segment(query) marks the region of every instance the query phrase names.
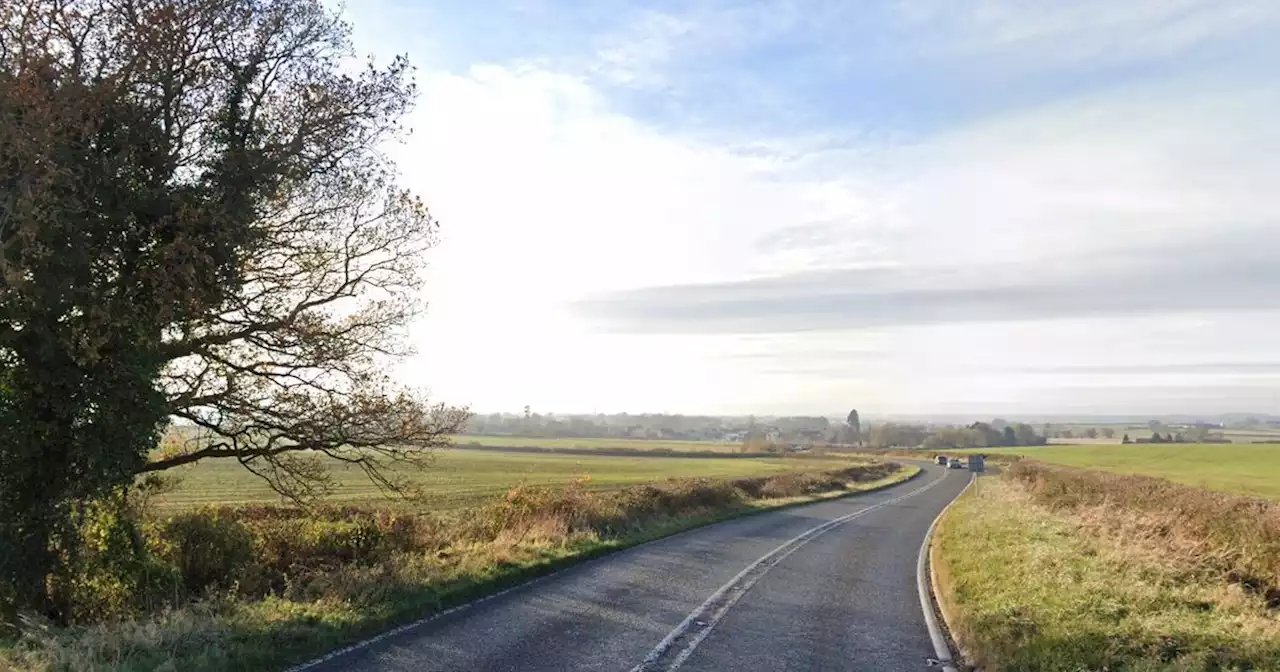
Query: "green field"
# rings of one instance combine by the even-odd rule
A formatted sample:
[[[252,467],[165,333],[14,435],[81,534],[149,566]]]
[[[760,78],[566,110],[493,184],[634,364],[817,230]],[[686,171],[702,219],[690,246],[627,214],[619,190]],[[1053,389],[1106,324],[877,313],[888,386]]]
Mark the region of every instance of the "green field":
[[[1072,438],[1050,437],[1050,444],[1120,444],[1123,436],[1127,434],[1132,440],[1151,438],[1152,430],[1145,424],[1122,423],[1108,424],[1069,424],[1053,424],[1054,431],[1069,429],[1076,435]],[[1239,428],[1233,427],[1224,429],[1211,429],[1211,434],[1220,434],[1225,438],[1236,443],[1250,443],[1262,441],[1280,443],[1280,429],[1268,427],[1248,428]],[[1187,431],[1186,425],[1170,425],[1161,431],[1168,433],[1177,433]],[[1088,438],[1084,435],[1090,428],[1100,433],[1097,438]],[[1100,436],[1105,429],[1113,430],[1114,436],[1110,438]]]
[[[812,470],[849,467],[849,459],[830,460],[771,458],[689,458],[658,456],[601,456],[454,450],[440,451],[427,470],[408,472],[423,492],[425,508],[439,510],[460,508],[493,499],[519,484],[548,485],[566,484],[585,475],[589,478],[588,488],[604,490],[678,477],[740,477],[799,470]],[[182,479],[176,490],[157,499],[160,508],[176,508],[210,504],[269,504],[281,501],[260,479],[249,473],[234,460],[208,460],[173,472]],[[336,503],[392,503],[398,500],[385,498],[357,467],[335,463],[332,469],[339,487],[330,500]]]
[[[741,445],[701,441],[655,440],[616,438],[558,438],[460,435],[452,437],[455,443],[459,445],[475,444],[488,447],[534,447],[539,448],[589,450],[595,449],[656,450],[682,452],[739,452]]]
[[[1041,461],[1120,473],[1154,476],[1189,485],[1220,491],[1280,500],[1280,444],[1224,444],[1132,445],[1056,446],[1029,448],[996,448],[970,452],[982,452],[990,454],[1018,454]]]

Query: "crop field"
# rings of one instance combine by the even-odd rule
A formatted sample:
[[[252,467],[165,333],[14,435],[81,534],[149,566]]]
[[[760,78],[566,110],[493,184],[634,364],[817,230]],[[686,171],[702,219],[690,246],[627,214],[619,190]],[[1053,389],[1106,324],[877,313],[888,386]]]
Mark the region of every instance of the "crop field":
[[[470,444],[488,447],[503,447],[563,449],[584,450],[607,449],[685,452],[738,452],[741,445],[704,441],[656,440],[615,438],[557,438],[461,435],[453,437],[455,444],[465,446]]]
[[[1132,445],[1055,446],[1032,448],[1000,448],[977,451],[992,454],[1018,454],[1041,461],[1118,473],[1147,475],[1208,489],[1280,500],[1280,444],[1220,444]]]
[[[439,451],[427,469],[405,472],[420,492],[421,499],[409,505],[435,510],[457,509],[493,500],[521,483],[532,485],[563,485],[585,477],[589,489],[607,490],[670,478],[754,476],[789,471],[845,468],[851,465],[849,458],[832,460],[771,458],[688,458],[661,456],[601,456],[455,450]],[[210,460],[173,471],[181,480],[174,490],[157,498],[156,503],[162,509],[225,504],[273,504],[281,501],[263,482],[234,461]],[[329,501],[334,503],[392,505],[404,500],[384,496],[357,467],[336,462],[331,469],[338,487]]]
[[[1152,431],[1146,424],[1053,424],[1053,430],[1069,429],[1076,435],[1072,438],[1064,438],[1054,437],[1050,439],[1050,444],[1120,444],[1125,433],[1132,439],[1146,439],[1151,437]],[[1258,428],[1239,428],[1211,429],[1212,434],[1219,434],[1230,441],[1237,443],[1246,443],[1263,442],[1280,443],[1280,428],[1256,427]],[[1106,429],[1110,429],[1115,435],[1110,438],[1099,436],[1095,438],[1086,438],[1085,433],[1092,428],[1100,434]],[[1161,431],[1171,433],[1186,431],[1186,426],[1173,425]]]

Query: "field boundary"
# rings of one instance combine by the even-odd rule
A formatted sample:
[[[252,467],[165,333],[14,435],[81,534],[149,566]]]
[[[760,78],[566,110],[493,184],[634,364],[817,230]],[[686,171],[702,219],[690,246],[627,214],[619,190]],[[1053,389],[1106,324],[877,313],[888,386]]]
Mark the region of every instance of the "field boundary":
[[[888,481],[871,488],[849,492],[823,493],[797,500],[783,501],[776,505],[736,511],[722,516],[700,521],[686,528],[667,533],[660,532],[649,538],[641,536],[634,542],[600,547],[569,557],[530,567],[528,578],[510,577],[495,580],[493,588],[501,588],[496,592],[478,597],[393,628],[299,664],[286,668],[285,672],[306,672],[344,656],[370,647],[388,639],[428,625],[435,621],[514,592],[532,587],[569,571],[588,566],[618,552],[640,548],[654,543],[688,534],[712,525],[768,512],[788,509],[824,501],[844,499],[882,490],[914,481],[925,471],[914,465],[900,465],[905,470],[915,470],[900,480]]]

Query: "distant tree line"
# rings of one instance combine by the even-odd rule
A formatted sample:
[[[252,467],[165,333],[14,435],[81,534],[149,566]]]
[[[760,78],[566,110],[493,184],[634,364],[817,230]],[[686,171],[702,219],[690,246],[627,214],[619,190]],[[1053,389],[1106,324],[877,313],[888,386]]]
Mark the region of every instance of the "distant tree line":
[[[724,441],[736,443],[750,439],[764,441],[838,441],[844,429],[826,418],[818,416],[716,416],[669,414],[540,414],[526,407],[522,413],[475,414],[468,422],[467,433],[478,435],[546,437],[551,438],[621,438],[663,440]]]
[[[842,422],[819,416],[710,416],[667,414],[539,414],[526,407],[522,413],[476,414],[470,420],[466,432],[477,435],[564,438],[626,438],[660,440],[716,441],[740,444],[751,451],[780,450],[796,446],[899,448],[971,448],[1045,445],[1047,439],[1028,424],[1008,422],[998,418],[988,422],[975,422],[968,426],[944,427],[892,422],[863,425],[856,411],[851,411]]]
[[[1036,432],[1032,426],[1024,423],[1008,424],[1001,422],[976,422],[966,427],[948,427],[939,429],[922,442],[925,449],[952,449],[996,447],[1037,446],[1046,444],[1048,439]]]

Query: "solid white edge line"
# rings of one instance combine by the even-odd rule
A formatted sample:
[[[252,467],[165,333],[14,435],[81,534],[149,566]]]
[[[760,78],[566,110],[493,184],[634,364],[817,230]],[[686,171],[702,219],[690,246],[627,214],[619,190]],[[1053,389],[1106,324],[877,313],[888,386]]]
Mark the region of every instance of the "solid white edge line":
[[[649,545],[694,533],[706,527],[705,525],[692,528],[623,548],[570,564],[551,572],[525,581],[521,581],[498,592],[480,597],[429,615],[415,621],[398,626],[347,646],[336,649],[314,659],[286,668],[285,672],[305,672],[350,653],[364,649],[389,638],[426,625],[455,613],[475,607],[515,591],[531,587],[550,580],[561,574],[581,569],[605,560],[619,553],[640,549]]]
[[[396,627],[350,645],[336,649],[308,661],[286,668],[283,672],[305,672],[353,652],[364,649],[392,637],[423,626],[458,612],[472,608],[515,591],[527,588],[554,578],[563,573],[579,570],[613,557],[619,553],[637,550],[650,545],[699,532],[710,525],[700,525],[668,535],[658,537],[645,542],[570,564],[560,569],[516,584],[495,593],[477,598]],[[850,493],[842,497],[815,500],[800,505],[805,505],[833,501],[862,494],[869,494],[908,482],[924,471],[920,471],[902,481],[876,490]],[[735,520],[727,519],[713,524]],[[773,509],[759,511],[764,514]]]
[[[738,592],[711,617],[664,671],[674,672],[690,657],[695,649],[727,612],[771,567],[742,586],[737,586],[743,578],[755,569],[781,553],[780,561],[812,539],[850,520],[921,493],[941,483],[949,473],[944,471],[942,476],[915,490],[900,496],[825,522],[804,531],[771,550],[743,569],[699,605],[678,625],[663,638],[639,664],[632,668],[630,672],[645,672],[663,656],[679,638],[687,633],[697,618],[713,604],[731,590],[738,588]]]
[[[930,590],[931,581],[926,578],[930,573],[928,566],[929,549],[934,532],[938,523],[956,501],[971,487],[978,477],[977,473],[973,472],[968,483],[937,515],[927,530],[919,552],[917,564],[917,586],[922,609],[931,642],[935,653],[935,657],[944,672],[958,672],[945,634],[938,621]]]

